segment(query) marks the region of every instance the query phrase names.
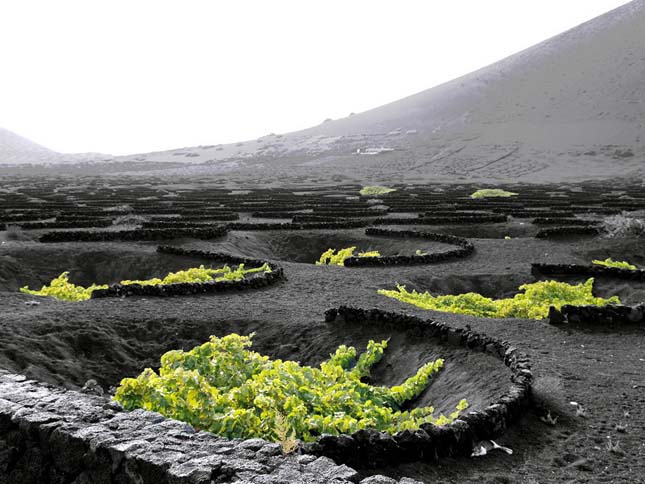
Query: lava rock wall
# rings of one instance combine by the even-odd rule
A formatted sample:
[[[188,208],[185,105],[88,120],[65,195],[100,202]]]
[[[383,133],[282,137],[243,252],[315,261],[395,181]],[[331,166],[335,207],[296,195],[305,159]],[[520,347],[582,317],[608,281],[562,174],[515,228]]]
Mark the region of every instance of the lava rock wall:
[[[567,324],[578,324],[605,327],[611,327],[617,325],[645,325],[645,304],[640,304],[635,306],[609,305],[601,307],[595,306],[582,306],[564,305],[559,310],[554,307],[550,307],[548,318],[550,324],[558,325]]]
[[[306,451],[318,455],[325,455],[339,462],[361,467],[374,467],[410,461],[423,460],[435,461],[441,458],[459,456],[469,456],[478,441],[496,437],[522,414],[529,401],[533,377],[529,358],[507,342],[494,339],[474,332],[469,329],[454,328],[438,322],[374,309],[364,309],[343,306],[326,311],[325,316],[327,322],[351,324],[356,323],[395,328],[400,331],[413,331],[422,339],[438,339],[443,343],[466,347],[473,351],[487,353],[501,360],[512,371],[511,382],[506,392],[481,412],[466,412],[451,424],[440,427],[430,424],[422,424],[420,429],[400,431],[392,435],[372,429],[360,430],[350,435],[324,436],[314,443],[305,444]]]
[[[338,465],[329,458],[303,454],[281,455],[280,445],[258,439],[230,440],[205,432],[197,432],[190,425],[166,418],[157,413],[140,410],[124,413],[119,405],[105,398],[72,391],[29,380],[22,376],[0,371],[0,484],[101,484],[108,483],[131,484],[206,484],[236,482],[287,482],[297,484],[362,484],[379,483],[421,484],[406,478],[399,481],[382,476],[372,476],[359,482],[358,472],[344,465]]]
[[[610,267],[599,265],[556,264],[536,263],[532,264],[533,274],[554,275],[562,275],[604,277],[623,279],[638,281],[645,281],[645,270],[632,270],[615,267]]]
[[[159,246],[157,252],[213,260],[234,264],[244,264],[249,267],[260,267],[266,262],[271,269],[271,272],[264,272],[239,281],[215,281],[195,283],[179,283],[159,285],[121,284],[114,284],[105,289],[94,290],[91,295],[92,298],[143,296],[169,297],[205,293],[214,293],[235,290],[258,289],[272,285],[285,278],[283,268],[275,264],[262,260],[239,257],[224,253],[186,249],[170,246]]]
[[[552,238],[556,237],[579,236],[585,235],[594,236],[600,234],[600,230],[593,226],[557,226],[539,230],[535,236],[537,238]]]
[[[405,255],[370,257],[350,257],[344,260],[344,265],[348,267],[354,267],[408,265],[425,264],[467,257],[473,253],[475,249],[474,245],[466,239],[450,235],[426,232],[410,231],[400,231],[385,229],[373,228],[369,228],[364,232],[368,235],[384,236],[402,238],[415,238],[456,245],[459,247],[448,251],[418,255]]]
[[[131,241],[158,240],[182,238],[213,239],[221,237],[228,233],[226,226],[219,226],[204,228],[180,228],[158,229],[141,229],[117,231],[75,231],[47,232],[40,237],[39,241],[44,243],[59,242],[80,242],[103,241]]]
[[[359,220],[344,220],[346,221],[328,222],[294,223],[284,222],[286,223],[248,223],[242,222],[227,224],[230,230],[252,231],[259,230],[310,230],[315,229],[330,230],[345,229],[360,228],[369,225],[369,221]]]

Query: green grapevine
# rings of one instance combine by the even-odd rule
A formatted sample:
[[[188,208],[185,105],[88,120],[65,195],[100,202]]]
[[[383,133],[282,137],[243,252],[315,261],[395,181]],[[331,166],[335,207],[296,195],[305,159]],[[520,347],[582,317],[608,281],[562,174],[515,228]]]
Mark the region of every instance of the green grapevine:
[[[507,191],[500,189],[480,189],[471,194],[470,197],[476,199],[480,198],[495,197],[509,197],[518,195],[518,193]]]
[[[519,286],[520,293],[511,298],[495,300],[473,292],[456,295],[444,295],[434,296],[428,293],[408,292],[404,286],[397,285],[397,290],[379,290],[378,293],[424,309],[491,318],[516,318],[543,319],[548,316],[549,307],[553,306],[559,309],[564,305],[587,305],[604,306],[608,304],[620,304],[619,296],[613,296],[608,299],[593,296],[593,277],[583,283],[575,285],[554,281],[543,281]]]
[[[258,268],[246,269],[242,263],[234,270],[227,265],[218,269],[205,268],[202,264],[199,268],[191,268],[166,275],[163,279],[155,278],[144,280],[124,280],[119,283],[125,285],[135,284],[153,286],[180,283],[199,283],[215,281],[229,281],[233,282],[243,280],[247,275],[262,272],[271,272],[270,266],[266,263]],[[44,286],[39,290],[32,290],[25,286],[19,290],[24,293],[41,296],[47,296],[66,301],[82,301],[90,299],[92,292],[98,289],[106,289],[108,285],[99,285],[93,284],[87,288],[75,285],[68,280],[68,271],[52,280],[49,286]]]
[[[381,195],[389,193],[396,191],[396,189],[380,186],[366,186],[361,189],[359,193],[364,196],[375,195]]]
[[[462,399],[450,415],[435,417],[433,406],[403,411],[400,407],[417,396],[428,386],[431,376],[442,369],[442,359],[427,363],[413,376],[400,385],[389,388],[369,385],[361,380],[370,375],[370,368],[382,358],[388,341],[369,341],[366,351],[358,357],[355,347],[340,346],[319,368],[304,366],[292,361],[273,360],[250,350],[253,334],[246,336],[231,334],[221,338],[211,336],[210,341],[187,351],[171,351],[163,355],[158,373],[148,368],[136,378],[123,378],[114,398],[129,410],[140,408],[159,412],[166,416],[188,422],[197,428],[231,438],[249,438],[258,437],[282,442],[288,434],[305,441],[312,441],[322,434],[336,435],[370,427],[392,433],[406,429],[415,429],[426,422],[442,425],[453,421],[469,404]]]
[[[348,257],[353,257],[356,247],[351,247],[347,248],[337,250],[333,249],[329,249],[322,254],[316,264],[317,265],[333,265],[344,266],[344,262]],[[380,257],[381,254],[377,251],[368,251],[364,252],[359,252],[357,257]]]
[[[164,279],[155,278],[147,280],[125,280],[120,283],[124,285],[132,284],[147,285],[153,285],[151,286],[179,283],[191,283],[217,281],[238,281],[243,280],[246,275],[261,272],[271,272],[270,268],[266,262],[263,266],[251,269],[245,269],[244,264],[240,264],[236,270],[232,270],[228,265],[218,269],[205,268],[202,264],[197,268],[193,268],[168,274]]]
[[[596,265],[601,265],[601,266],[618,268],[632,270],[637,270],[637,266],[629,263],[625,261],[620,262],[618,261],[614,261],[610,258],[604,260],[593,260],[592,263]]]
[[[93,284],[87,288],[75,285],[68,280],[68,276],[69,272],[64,272],[56,278],[52,280],[49,286],[43,286],[39,291],[31,290],[26,286],[21,288],[20,292],[33,295],[42,296],[49,296],[61,300],[74,302],[87,300],[91,297],[91,293],[97,289],[104,289],[108,287],[107,285],[97,285]]]
[[[360,257],[380,257],[381,255],[379,251],[366,251],[364,252],[359,252],[358,255]]]

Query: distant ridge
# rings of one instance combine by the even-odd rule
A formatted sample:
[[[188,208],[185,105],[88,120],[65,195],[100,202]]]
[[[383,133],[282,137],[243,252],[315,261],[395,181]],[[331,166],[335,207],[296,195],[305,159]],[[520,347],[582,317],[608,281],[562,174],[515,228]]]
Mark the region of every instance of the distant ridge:
[[[52,165],[66,163],[73,164],[73,163],[94,161],[106,158],[106,155],[94,153],[64,154],[56,152],[8,130],[4,128],[0,127],[0,165],[18,165],[35,164]]]
[[[0,163],[15,164],[20,164],[28,162],[42,162],[58,155],[59,154],[53,151],[1,127],[0,128]]]

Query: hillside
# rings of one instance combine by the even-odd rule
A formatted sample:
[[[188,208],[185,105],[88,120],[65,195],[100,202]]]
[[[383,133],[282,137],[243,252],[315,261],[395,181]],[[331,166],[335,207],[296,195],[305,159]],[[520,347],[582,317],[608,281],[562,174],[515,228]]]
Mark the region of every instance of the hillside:
[[[1,127],[0,128],[0,163],[5,164],[44,163],[48,162],[53,159],[57,158],[59,154]]]
[[[645,162],[645,82],[645,0],[637,0],[519,53],[472,73],[444,84],[369,111],[289,134],[268,136],[235,144],[203,146],[112,158],[127,165],[154,166],[154,172],[191,175],[226,173],[241,180],[279,180],[285,177],[315,180],[331,176],[337,179],[404,181],[450,180],[537,181],[574,180],[622,176],[643,177]],[[5,148],[0,134],[0,160],[21,158],[20,149]],[[27,150],[29,159],[45,159],[53,153],[39,147]]]
[[[645,157],[645,82],[645,0],[636,0],[553,38],[478,71],[409,97],[369,111],[282,136],[270,136],[234,145],[190,148],[138,156],[145,160],[207,162],[225,171],[245,168],[292,176],[325,171],[352,178],[390,179],[436,179],[473,178],[499,180],[542,181],[620,176],[642,176]],[[364,152],[370,148],[381,153],[374,155],[355,155],[358,148]]]
[[[47,165],[51,166],[63,164],[73,164],[89,162],[110,158],[109,156],[96,153],[86,153],[64,154],[51,150],[28,139],[10,131],[4,128],[0,127],[0,165],[9,166],[36,165]]]

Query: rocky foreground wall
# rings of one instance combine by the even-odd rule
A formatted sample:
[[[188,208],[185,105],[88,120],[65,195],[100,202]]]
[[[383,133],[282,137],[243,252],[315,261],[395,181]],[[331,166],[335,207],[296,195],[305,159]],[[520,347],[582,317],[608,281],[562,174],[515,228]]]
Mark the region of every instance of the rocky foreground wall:
[[[382,476],[374,476],[361,480],[355,470],[344,465],[337,465],[329,458],[303,454],[282,456],[279,445],[258,439],[244,440],[229,440],[204,432],[197,432],[189,425],[165,418],[159,414],[142,410],[123,412],[119,406],[105,398],[67,390],[36,382],[0,370],[0,484],[83,484],[104,483],[133,484],[209,484],[235,482],[246,483],[321,484],[325,483],[344,484],[416,484],[413,480],[404,478],[399,481]]]

